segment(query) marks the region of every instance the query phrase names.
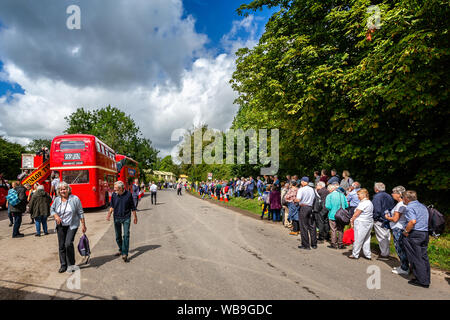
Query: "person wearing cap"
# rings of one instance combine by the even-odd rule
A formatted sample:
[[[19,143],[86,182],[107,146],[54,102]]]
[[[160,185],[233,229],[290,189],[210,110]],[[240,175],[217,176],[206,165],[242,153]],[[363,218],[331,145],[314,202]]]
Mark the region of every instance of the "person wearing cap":
[[[305,176],[301,178],[301,185],[302,187],[298,190],[296,199],[294,201],[298,203],[300,207],[299,215],[299,219],[301,239],[301,245],[297,248],[308,250],[312,248],[317,249],[317,238],[315,220],[313,216],[312,210],[312,206],[315,198],[315,193],[313,188],[309,186],[309,178]]]

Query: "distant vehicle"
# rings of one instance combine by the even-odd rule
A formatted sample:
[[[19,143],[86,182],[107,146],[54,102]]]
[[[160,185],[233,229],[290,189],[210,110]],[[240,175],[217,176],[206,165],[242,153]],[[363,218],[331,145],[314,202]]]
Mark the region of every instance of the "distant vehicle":
[[[123,182],[125,186],[125,189],[131,191],[131,187],[135,179],[139,179],[139,173],[138,162],[124,155],[116,154],[117,169],[118,173],[118,180]]]
[[[59,173],[60,180],[64,181],[70,185],[72,189],[72,193],[79,197],[84,208],[95,208],[104,206],[108,204],[113,191],[113,186],[117,179],[116,155],[113,149],[93,135],[81,134],[58,135],[53,139],[50,151],[50,169]]]
[[[6,207],[6,197],[8,193],[8,188],[6,184],[3,180],[4,179],[0,179],[0,209],[5,209]]]

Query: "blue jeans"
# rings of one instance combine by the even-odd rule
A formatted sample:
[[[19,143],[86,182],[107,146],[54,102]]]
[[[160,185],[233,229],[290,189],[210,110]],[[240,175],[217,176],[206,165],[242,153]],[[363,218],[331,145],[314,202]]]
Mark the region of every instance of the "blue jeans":
[[[14,219],[13,234],[13,236],[15,236],[19,235],[20,232],[19,231],[22,221],[22,213],[14,213],[13,215]]]
[[[401,262],[401,269],[405,271],[409,270],[409,263],[404,246],[404,235],[402,234],[402,230],[398,228],[393,228],[392,231],[394,239],[394,244],[397,254],[398,255]]]
[[[41,225],[42,223],[43,230],[46,235],[48,233],[47,226],[47,217],[45,216],[39,216],[35,218],[36,234],[40,235],[41,229]]]
[[[8,217],[10,221],[11,224],[15,223],[14,222],[14,220],[10,210],[10,206],[8,204]]]
[[[129,246],[130,228],[131,218],[129,218],[122,220],[117,219],[114,220],[114,224],[116,237],[116,242],[122,255],[128,255],[129,250]],[[122,235],[122,224],[123,226],[123,238]]]
[[[271,209],[273,217],[273,221],[280,221],[280,210],[282,209]]]
[[[262,188],[258,188],[258,194],[261,198],[263,194],[262,192]]]

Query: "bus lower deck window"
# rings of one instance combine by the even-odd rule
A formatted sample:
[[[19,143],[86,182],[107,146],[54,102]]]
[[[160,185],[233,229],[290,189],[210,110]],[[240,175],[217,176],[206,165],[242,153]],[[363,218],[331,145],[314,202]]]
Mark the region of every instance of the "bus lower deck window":
[[[62,180],[65,182],[69,184],[78,184],[89,183],[89,171],[87,170],[73,170],[69,171],[63,171],[62,176]]]

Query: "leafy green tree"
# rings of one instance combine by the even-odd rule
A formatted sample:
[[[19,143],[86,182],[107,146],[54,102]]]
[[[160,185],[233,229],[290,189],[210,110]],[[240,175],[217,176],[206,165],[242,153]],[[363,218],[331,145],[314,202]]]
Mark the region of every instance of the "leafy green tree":
[[[12,180],[16,179],[17,175],[21,173],[21,154],[25,152],[25,148],[19,144],[10,142],[1,136],[0,137],[0,173],[5,179]]]
[[[33,139],[26,147],[27,152],[34,153],[35,153],[41,150],[42,147],[46,147],[50,150],[52,140],[48,139],[45,139],[39,138],[37,139]]]
[[[167,156],[163,158],[158,161],[156,166],[156,170],[170,172],[177,176],[180,174],[180,170],[179,166],[175,164],[172,160],[172,156],[170,155]]]
[[[244,14],[261,9],[265,6],[281,8],[271,17],[257,46],[238,50],[236,70],[230,83],[239,95],[236,101],[240,109],[233,123],[233,128],[280,128],[280,172],[312,174],[313,170],[333,167],[350,170],[356,178],[368,186],[380,179],[390,187],[400,184],[416,189],[430,200],[448,203],[445,194],[450,186],[450,176],[447,169],[450,165],[449,136],[449,80],[447,67],[449,58],[448,18],[450,11],[447,0],[418,1],[414,0],[388,1],[376,1],[381,14],[381,26],[368,36],[367,22],[371,13],[366,10],[372,3],[367,0],[342,1],[338,0],[295,0],[256,0],[239,8],[237,12]]]
[[[91,111],[80,108],[66,118],[68,126],[64,133],[71,134],[79,133],[86,134],[91,134],[96,136],[116,151],[117,153],[126,155],[138,161],[141,169],[153,168],[156,163],[157,155],[158,151],[153,148],[149,139],[144,138],[139,128],[131,117],[118,109],[108,105],[107,107]]]

